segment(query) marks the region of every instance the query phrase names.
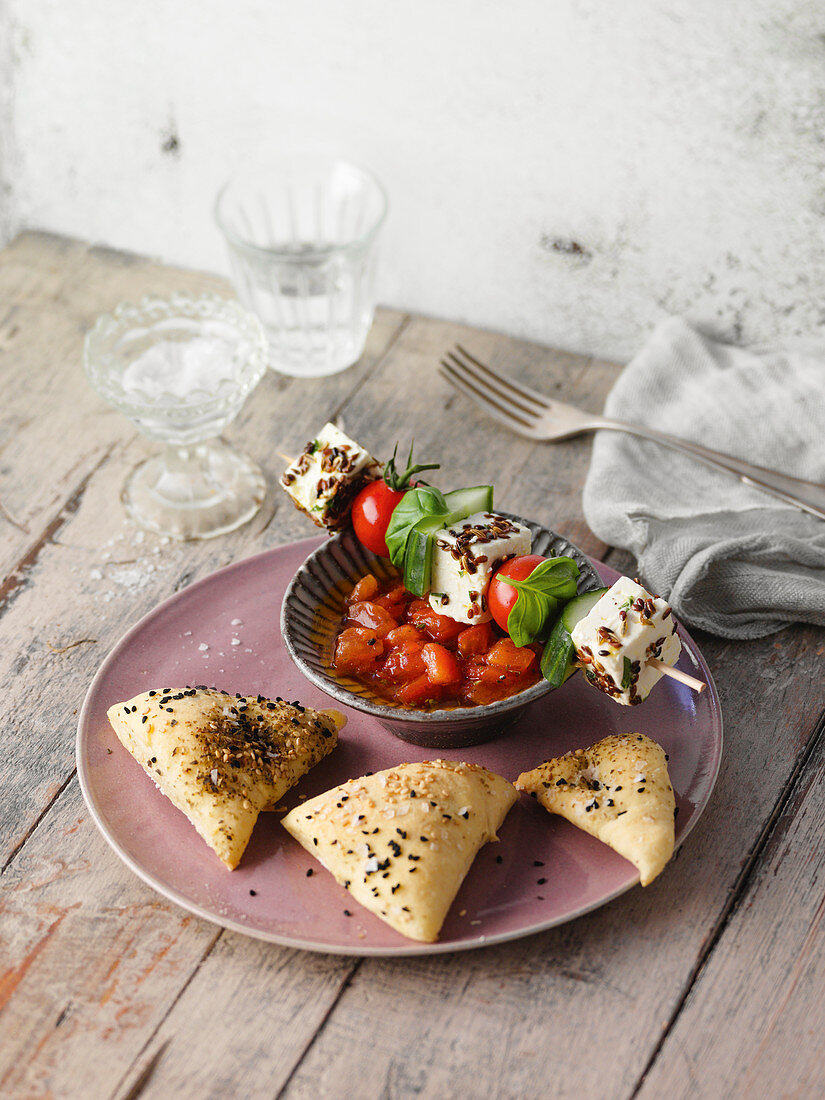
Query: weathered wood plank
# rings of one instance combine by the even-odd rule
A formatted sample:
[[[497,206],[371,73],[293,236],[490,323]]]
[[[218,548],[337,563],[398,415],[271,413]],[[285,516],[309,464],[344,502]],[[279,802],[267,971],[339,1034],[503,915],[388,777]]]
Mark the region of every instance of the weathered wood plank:
[[[166,1097],[219,1098],[231,1096],[277,1096],[358,964],[352,959],[291,951],[225,932],[190,982],[129,1075],[159,1055],[150,1077],[141,1093],[141,1100]]]
[[[191,290],[227,292],[226,284],[218,278],[162,268],[111,252],[101,253],[82,243],[26,232],[0,255],[0,372],[4,381],[0,417],[0,575],[23,574],[42,543],[45,532],[59,530],[61,510],[70,513],[89,476],[117,448],[134,435],[132,427],[99,399],[86,381],[82,366],[83,336],[99,314],[125,298],[138,298],[151,291],[162,293],[186,284]]]
[[[231,1094],[217,1085],[224,1080],[243,1082],[239,1052],[249,1055],[251,1076],[287,1074],[335,997],[352,964],[341,958],[301,954],[221,934],[220,928],[188,914],[145,887],[108,849],[84,805],[75,779],[4,875],[0,910],[0,1095],[7,1097],[101,1097],[113,1095],[193,975],[206,968],[198,999],[186,999],[185,1030],[172,1041],[169,1060],[180,1067],[176,1054],[183,1051],[183,1064],[199,1083],[198,1096]],[[210,1040],[221,1034],[232,1036],[236,1049],[210,1049]],[[266,1002],[249,998],[251,977],[267,993]],[[221,1019],[211,994],[218,991],[229,1017]]]
[[[822,883],[825,872],[822,813],[825,796],[825,717],[823,713],[812,752],[787,799],[733,913],[638,1094],[640,1100],[702,1096],[747,1097],[820,1097],[825,1095],[825,1069],[820,1040],[823,1027],[822,991],[825,986],[825,905]]]

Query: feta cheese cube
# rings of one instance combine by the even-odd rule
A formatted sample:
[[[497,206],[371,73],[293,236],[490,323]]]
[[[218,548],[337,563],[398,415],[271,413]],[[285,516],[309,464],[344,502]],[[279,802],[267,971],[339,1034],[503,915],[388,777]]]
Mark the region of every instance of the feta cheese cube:
[[[652,595],[637,583],[626,577],[621,577],[574,627],[571,637],[587,680],[623,705],[635,705],[643,701],[663,673],[648,664],[649,658],[654,657],[669,665],[675,665],[681,650],[671,609],[663,599]]]
[[[327,423],[279,479],[281,485],[299,509],[303,511],[319,526],[332,529],[342,526],[347,518],[353,498],[365,483],[380,476],[380,464],[367,452],[333,424]]]
[[[492,513],[481,512],[435,533],[429,601],[432,608],[460,622],[476,624],[489,621],[492,617],[487,609],[486,592],[492,573],[501,562],[510,557],[531,553],[532,535],[527,527]]]

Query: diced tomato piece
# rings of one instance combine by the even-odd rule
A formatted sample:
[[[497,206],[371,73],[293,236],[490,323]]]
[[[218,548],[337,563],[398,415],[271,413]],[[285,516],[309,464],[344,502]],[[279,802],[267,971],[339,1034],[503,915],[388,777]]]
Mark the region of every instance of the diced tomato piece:
[[[526,671],[536,660],[536,655],[533,649],[526,647],[517,647],[508,636],[499,640],[489,651],[485,659],[488,665],[498,668],[519,673]]]
[[[427,666],[422,656],[423,644],[419,643],[410,643],[398,649],[392,651],[381,667],[382,672],[390,679],[397,682],[409,681],[427,674]]]
[[[396,648],[404,645],[408,643],[419,643],[425,640],[421,633],[413,626],[408,624],[404,624],[396,628],[386,635],[385,640],[386,644],[391,648]]]
[[[375,599],[374,603],[384,608],[399,622],[403,617],[405,609],[405,601],[391,599],[390,596],[382,596]]]
[[[432,684],[427,674],[405,684],[397,690],[397,699],[403,703],[414,704],[437,700],[440,696],[442,691],[441,686]]]
[[[517,674],[502,668],[483,664],[480,659],[465,665],[464,675],[467,680],[481,682],[488,684],[503,684],[514,678]]]
[[[429,599],[420,599],[416,596],[414,599],[410,599],[409,606],[410,612],[425,612],[430,609],[430,604]]]
[[[376,577],[371,574],[365,574],[356,584],[347,600],[347,604],[353,604],[361,601],[372,600],[379,590],[379,583]]]
[[[457,683],[461,680],[461,671],[457,660],[453,653],[438,643],[427,643],[422,647],[421,656],[426,666],[429,679],[433,684],[446,685]]]
[[[386,609],[371,601],[361,601],[351,605],[347,612],[347,617],[351,621],[374,631],[381,638],[397,627],[398,623]]]
[[[460,656],[464,658],[484,654],[490,649],[493,638],[492,625],[488,622],[471,626],[461,631],[457,638],[457,649]]]
[[[374,665],[384,652],[384,646],[380,637],[373,631],[356,626],[345,629],[339,636],[336,643],[334,659],[335,668],[341,671],[353,671],[364,672]]]
[[[394,587],[380,597],[382,604],[386,601],[386,606],[401,604],[410,597],[402,583]]]
[[[435,612],[426,601],[414,601],[409,606],[407,613],[408,620],[425,632],[433,639],[438,642],[447,642],[457,637],[465,628],[464,624],[459,623],[449,617]]]

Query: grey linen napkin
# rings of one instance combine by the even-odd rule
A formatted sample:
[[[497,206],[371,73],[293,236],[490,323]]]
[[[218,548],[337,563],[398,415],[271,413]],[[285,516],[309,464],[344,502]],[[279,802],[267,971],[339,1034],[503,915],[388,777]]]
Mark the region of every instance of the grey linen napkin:
[[[748,486],[734,477],[658,444],[609,430],[597,432],[583,497],[584,512],[591,529],[606,543],[630,550],[637,559],[639,576],[649,589],[668,599],[678,616],[688,624],[728,638],[747,639],[774,633],[796,620],[825,626],[825,522]],[[738,348],[709,340],[677,317],[664,322],[621,374],[606,400],[605,415],[645,424],[763,466],[812,481],[825,482],[825,342],[803,341],[779,347]]]

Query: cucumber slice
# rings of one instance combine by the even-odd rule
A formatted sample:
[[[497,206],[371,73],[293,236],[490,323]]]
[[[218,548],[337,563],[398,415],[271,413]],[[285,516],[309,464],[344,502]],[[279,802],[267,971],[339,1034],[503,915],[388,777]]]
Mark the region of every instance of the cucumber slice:
[[[445,500],[451,514],[455,513],[448,523],[453,523],[465,518],[477,512],[491,511],[493,506],[493,485],[484,485],[454,490],[445,494]]]
[[[447,513],[425,516],[415,524],[408,534],[404,550],[404,584],[408,590],[420,598],[426,597],[430,587],[433,547],[433,537],[436,532],[452,525],[479,511],[488,511],[492,508],[493,486],[478,486],[455,490],[444,496],[449,508]]]
[[[576,669],[576,654],[571,635],[576,624],[584,617],[608,590],[605,586],[579,595],[567,602],[555,624],[543,652],[541,663],[541,670],[544,677],[554,688],[559,687]]]
[[[586,616],[604,594],[608,591],[608,587],[602,587],[581,594],[568,601],[561,614],[561,619],[570,634],[579,621]]]
[[[444,515],[426,517],[418,522],[408,534],[404,552],[404,584],[406,589],[420,598],[424,598],[429,591],[434,543],[433,536],[435,532],[442,529],[448,520]]]

